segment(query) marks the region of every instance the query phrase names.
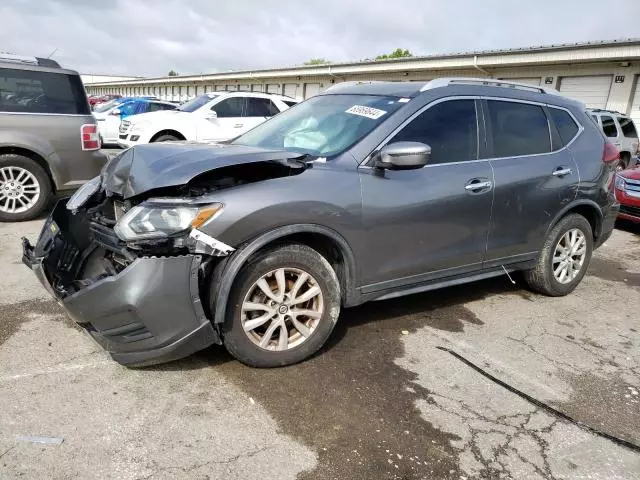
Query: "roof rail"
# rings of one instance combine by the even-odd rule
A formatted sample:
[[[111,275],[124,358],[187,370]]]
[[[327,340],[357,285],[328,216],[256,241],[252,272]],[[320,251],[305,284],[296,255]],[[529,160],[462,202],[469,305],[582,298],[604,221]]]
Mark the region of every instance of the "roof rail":
[[[435,88],[453,85],[474,85],[483,86],[502,87],[548,94],[557,95],[561,94],[557,90],[547,87],[538,86],[505,80],[465,77],[447,77],[443,78],[437,78],[426,83],[420,90],[421,92]]]
[[[0,53],[0,62],[4,62],[17,63],[27,65],[41,66],[45,67],[54,68],[60,68],[60,65],[55,61],[47,58],[43,58],[28,56],[24,56],[5,53]]]
[[[589,108],[591,109],[586,109],[590,111],[590,112],[597,113],[601,113],[601,112],[619,115],[627,116],[628,115],[615,110],[604,109],[596,108]]]

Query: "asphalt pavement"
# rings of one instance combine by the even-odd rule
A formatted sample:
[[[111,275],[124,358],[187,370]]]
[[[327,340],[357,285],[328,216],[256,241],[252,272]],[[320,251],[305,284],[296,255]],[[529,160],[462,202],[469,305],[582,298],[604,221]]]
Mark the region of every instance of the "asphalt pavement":
[[[528,292],[516,276],[514,286],[507,277],[345,309],[327,346],[314,358],[296,366],[266,370],[250,369],[231,358],[221,347],[214,347],[178,362],[141,369],[128,369],[115,363],[64,315],[20,260],[20,236],[36,237],[43,220],[0,226],[0,478],[129,479],[478,479],[640,479],[640,228],[628,226],[619,230],[596,252],[587,277],[572,295],[553,299]]]

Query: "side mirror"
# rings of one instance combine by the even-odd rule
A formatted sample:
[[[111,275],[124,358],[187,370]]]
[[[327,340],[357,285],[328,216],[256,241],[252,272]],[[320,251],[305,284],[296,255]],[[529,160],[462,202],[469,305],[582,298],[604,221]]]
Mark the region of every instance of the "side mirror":
[[[394,170],[411,169],[418,169],[423,167],[429,162],[431,154],[431,146],[418,142],[403,141],[386,145],[379,152],[375,160],[375,167]]]
[[[209,119],[216,119],[218,116],[216,111],[215,110],[211,110],[206,114],[206,118]]]
[[[116,116],[122,115],[121,114],[121,110],[118,108],[116,108],[112,110],[110,114]]]

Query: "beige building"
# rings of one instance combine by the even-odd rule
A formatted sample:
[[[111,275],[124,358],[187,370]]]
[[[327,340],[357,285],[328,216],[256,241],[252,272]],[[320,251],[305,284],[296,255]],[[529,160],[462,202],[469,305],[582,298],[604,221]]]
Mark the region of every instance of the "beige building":
[[[283,94],[299,99],[306,99],[339,82],[366,80],[407,81],[424,81],[443,76],[470,76],[513,80],[534,84],[542,84],[554,87],[568,96],[584,102],[588,107],[608,109],[631,114],[640,125],[640,39],[544,46],[518,49],[487,51],[417,57],[380,61],[355,62],[249,71],[240,71],[186,76],[102,81],[84,81],[89,93],[118,93],[124,95],[153,95],[166,100],[180,101],[205,92],[224,90],[258,91]]]

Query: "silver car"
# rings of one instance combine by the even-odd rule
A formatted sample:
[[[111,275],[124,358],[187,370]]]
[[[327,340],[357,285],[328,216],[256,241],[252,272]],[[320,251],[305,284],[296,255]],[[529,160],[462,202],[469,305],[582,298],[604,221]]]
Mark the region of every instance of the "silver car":
[[[80,75],[75,71],[62,69],[55,60],[0,54],[0,221],[21,221],[35,218],[46,208],[52,195],[76,188],[99,173],[107,157],[101,152],[96,120],[91,114]]]

